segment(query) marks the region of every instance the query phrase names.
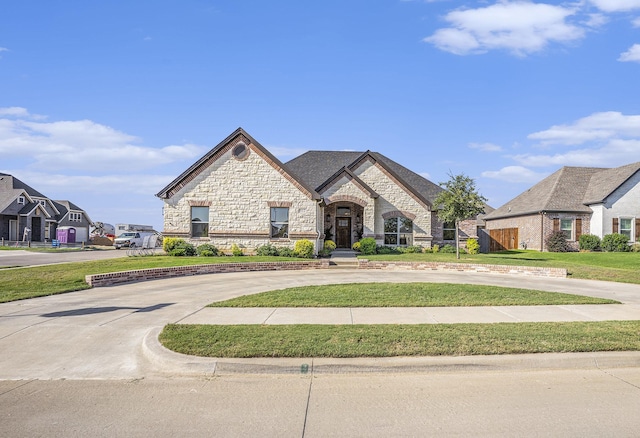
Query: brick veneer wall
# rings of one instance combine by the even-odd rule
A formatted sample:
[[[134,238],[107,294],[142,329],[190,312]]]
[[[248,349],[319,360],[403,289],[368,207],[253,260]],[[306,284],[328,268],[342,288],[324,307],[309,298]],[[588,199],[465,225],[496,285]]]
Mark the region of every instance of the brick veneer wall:
[[[560,278],[566,278],[567,273],[566,269],[560,268],[527,267],[519,266],[496,265],[482,264],[449,263],[435,262],[404,262],[382,261],[371,261],[364,259],[359,259],[359,269],[392,270],[430,270],[453,271],[505,274],[514,274],[532,276]]]
[[[329,268],[329,262],[327,258],[322,260],[269,262],[233,263],[225,263],[145,269],[121,272],[101,274],[87,275],[85,278],[86,283],[93,287],[101,287],[130,282],[143,281],[195,275],[240,272],[265,271],[294,270],[325,269]]]

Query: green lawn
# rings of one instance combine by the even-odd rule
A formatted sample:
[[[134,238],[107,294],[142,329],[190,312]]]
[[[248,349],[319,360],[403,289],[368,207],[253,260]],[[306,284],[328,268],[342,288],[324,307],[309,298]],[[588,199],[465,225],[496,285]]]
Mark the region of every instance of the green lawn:
[[[461,253],[461,259],[457,261],[454,254],[433,253],[417,254],[383,255],[360,256],[370,260],[409,261],[428,261],[512,265],[566,268],[570,278],[575,278],[632,283],[640,284],[640,252],[614,253],[592,252],[553,253],[547,252],[515,250],[497,253],[470,255]]]
[[[5,302],[28,298],[81,290],[90,288],[85,281],[85,276],[91,274],[106,273],[149,268],[215,263],[282,261],[283,258],[271,257],[185,257],[152,256],[148,257],[127,257],[115,259],[80,262],[16,269],[0,269],[0,302]],[[298,260],[300,259],[283,259],[286,260]]]
[[[451,356],[566,352],[617,351],[640,350],[640,321],[610,321],[605,322],[527,323],[474,324],[402,325],[188,325],[171,324],[166,326],[160,335],[160,340],[165,347],[180,353],[209,357],[249,358],[254,357],[381,357],[404,356]]]
[[[229,300],[211,303],[209,307],[431,307],[537,305],[598,304],[619,304],[618,301],[575,295],[540,291],[536,290],[464,284],[430,283],[356,283],[298,287],[243,296]]]

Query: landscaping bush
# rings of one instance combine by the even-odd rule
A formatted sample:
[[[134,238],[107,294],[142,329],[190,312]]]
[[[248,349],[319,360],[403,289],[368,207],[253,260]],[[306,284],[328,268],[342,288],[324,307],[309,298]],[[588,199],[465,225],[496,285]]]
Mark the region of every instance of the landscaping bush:
[[[306,239],[302,239],[295,242],[293,253],[297,256],[303,258],[314,258],[314,246],[312,242]]]
[[[636,243],[631,246],[631,251],[634,252],[640,252],[640,243]]]
[[[166,237],[163,240],[163,242],[162,246],[164,251],[168,253],[175,248],[176,245],[180,242],[185,242],[184,239],[178,238]]]
[[[264,244],[266,245],[258,246],[256,249],[256,255],[261,256],[280,256],[278,248],[273,245],[269,244]]]
[[[601,240],[598,236],[590,234],[584,234],[579,237],[579,249],[589,251],[596,251],[600,250]]]
[[[197,247],[196,250],[198,256],[207,257],[219,256],[220,252],[218,248],[211,244],[202,244]]]
[[[168,249],[167,254],[170,256],[197,256],[197,251],[195,246],[187,242],[183,239],[176,239],[176,241],[171,243],[167,245]]]
[[[355,242],[352,246],[352,250],[356,251],[360,251],[360,241]]]
[[[375,253],[380,254],[399,254],[403,251],[400,249],[401,248],[388,246],[378,245],[376,248]]]
[[[421,246],[415,245],[411,245],[413,246],[408,246],[404,248],[403,247],[403,252],[406,253],[423,253],[423,249]]]
[[[439,252],[444,253],[451,254],[451,253],[455,254],[456,253],[456,249],[454,245],[449,244],[445,244],[442,248],[439,248]]]
[[[602,250],[609,252],[626,252],[630,250],[627,236],[617,233],[612,233],[604,236],[602,240],[601,245]]]
[[[278,255],[281,257],[295,257],[294,251],[291,248],[285,247],[278,249]]]
[[[243,256],[244,254],[242,250],[238,245],[234,243],[231,248],[231,251],[232,255],[236,257]]]
[[[467,252],[470,254],[478,254],[480,249],[480,245],[477,239],[468,239],[466,244]]]
[[[432,252],[434,253],[438,253],[440,250],[440,246],[437,244],[436,244],[432,246]]]
[[[369,255],[376,254],[376,242],[374,238],[370,237],[366,237],[359,241],[360,245],[360,252],[364,255]]]
[[[571,247],[567,241],[565,233],[561,231],[555,231],[546,239],[545,243],[549,252],[571,252]]]
[[[325,240],[324,243],[324,248],[322,248],[330,253],[334,250],[336,249],[336,243],[331,240]]]

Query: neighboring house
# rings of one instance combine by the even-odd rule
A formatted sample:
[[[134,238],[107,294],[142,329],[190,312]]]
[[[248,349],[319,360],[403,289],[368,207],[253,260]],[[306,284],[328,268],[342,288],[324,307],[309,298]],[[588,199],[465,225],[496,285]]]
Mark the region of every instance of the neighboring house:
[[[512,249],[525,246],[530,249],[546,250],[545,240],[552,232],[562,230],[574,249],[578,249],[578,241],[581,234],[593,234],[602,238],[605,234],[618,233],[625,234],[631,242],[640,242],[640,162],[614,168],[564,167],[543,180],[496,210],[485,216],[486,228],[491,238],[491,250]]]
[[[91,221],[87,214],[79,207],[68,201],[54,201],[11,175],[0,173],[0,239],[7,241],[17,241],[26,240],[40,242],[49,241],[55,237],[58,227],[65,226],[73,226],[76,230],[76,242],[88,241],[88,232]]]
[[[164,201],[164,235],[185,238],[196,244],[211,243],[222,249],[229,249],[234,243],[249,252],[264,244],[293,247],[296,240],[307,239],[313,241],[317,251],[322,248],[324,240],[333,239],[339,248],[351,248],[352,244],[364,237],[374,237],[380,245],[401,246],[420,245],[428,248],[435,244],[454,243],[453,227],[444,227],[435,214],[433,201],[442,188],[379,153],[371,152],[311,151],[283,164],[240,127],[179,176],[156,195]],[[462,239],[476,237],[476,220],[470,220],[463,228]]]

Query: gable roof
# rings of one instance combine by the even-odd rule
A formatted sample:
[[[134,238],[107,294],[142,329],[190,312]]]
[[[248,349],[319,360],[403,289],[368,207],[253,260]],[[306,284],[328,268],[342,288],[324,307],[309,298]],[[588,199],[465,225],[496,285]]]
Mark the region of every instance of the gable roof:
[[[295,173],[304,179],[306,183],[319,191],[327,184],[344,168],[353,171],[365,160],[370,159],[379,164],[394,178],[402,185],[425,204],[432,205],[438,194],[444,189],[412,171],[379,153],[369,151],[363,152],[341,151],[309,151],[289,161],[285,165]]]
[[[563,167],[489,214],[484,218],[488,220],[548,212],[592,213],[591,209],[587,205],[602,202],[621,185],[640,169],[640,162],[611,169],[587,167]]]
[[[197,161],[180,175],[159,192],[155,196],[165,199],[170,198],[198,175],[207,169],[226,149],[234,140],[238,139],[244,142],[247,146],[252,145],[264,159],[286,177],[302,191],[306,193],[311,199],[319,199],[318,195],[313,188],[305,183],[306,182],[295,175],[278,159],[240,127],[231,134]]]

